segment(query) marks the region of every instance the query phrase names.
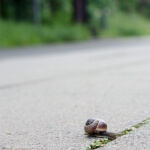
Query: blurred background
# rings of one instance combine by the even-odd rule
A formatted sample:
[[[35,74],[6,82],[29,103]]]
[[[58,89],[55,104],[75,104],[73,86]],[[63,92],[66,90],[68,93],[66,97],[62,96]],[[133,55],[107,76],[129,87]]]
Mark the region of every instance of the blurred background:
[[[69,41],[77,41],[95,38],[117,37],[124,36],[135,36],[150,35],[150,0],[0,0],[0,47],[20,46],[29,45],[41,44],[48,43],[55,43]]]

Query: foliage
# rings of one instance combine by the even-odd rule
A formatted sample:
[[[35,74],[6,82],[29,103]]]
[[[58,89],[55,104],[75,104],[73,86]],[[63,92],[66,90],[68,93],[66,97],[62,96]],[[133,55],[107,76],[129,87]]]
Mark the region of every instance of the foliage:
[[[112,37],[129,36],[137,36],[146,35],[150,35],[150,27],[149,29],[150,24],[150,20],[148,20],[145,18],[144,18],[136,13],[128,14],[128,15],[122,12],[116,11],[118,12],[112,12],[110,16],[108,18],[108,25],[107,30],[100,30],[99,32],[99,36],[102,37]]]
[[[116,5],[119,9],[127,13],[135,11],[141,13],[141,12],[145,15],[149,16],[150,14],[149,10],[150,6],[150,1],[148,0],[113,0],[115,1],[109,0],[85,0],[87,1],[87,5],[88,21],[89,22],[91,26],[98,26],[100,18],[102,14],[103,9],[111,9],[111,5]],[[73,0],[64,0],[66,1],[58,0],[38,0],[40,1],[41,11],[41,19],[43,24],[56,24],[60,23],[63,24],[67,24],[72,23],[73,7]],[[5,0],[0,0],[1,8],[1,17],[7,19],[28,21],[32,21],[33,9],[33,0]]]
[[[129,12],[136,10],[138,4],[139,4],[137,0],[118,0],[119,8],[124,11]]]
[[[0,21],[0,46],[17,45],[24,45],[42,43],[60,42],[65,41],[86,39],[90,37],[90,31],[94,36],[105,37],[132,36],[150,35],[150,28],[149,30],[150,23],[149,19],[150,15],[150,0],[89,0],[85,0],[87,5],[86,6],[87,22],[82,25],[78,25],[75,21],[73,15],[74,7],[73,0],[64,0],[66,1],[58,0],[38,0],[40,3],[40,8],[39,10],[41,23],[39,27],[32,25],[33,19],[33,0],[0,0],[1,7],[0,12],[1,20],[8,20],[6,21]],[[5,37],[10,34],[9,38]],[[21,21],[23,23],[17,23]]]
[[[88,17],[89,15],[88,21],[90,26],[96,28],[100,28],[100,20],[102,16],[103,10],[109,7],[111,3],[111,1],[109,0],[88,0],[88,4],[87,8],[88,12]]]
[[[72,5],[71,0],[67,0],[63,1],[59,0],[40,0],[40,11],[42,23],[45,24],[71,23],[72,11]],[[19,21],[22,20],[32,22],[33,17],[33,0],[10,0],[0,0],[1,6],[2,4],[1,17],[5,19],[10,19]]]
[[[73,41],[88,39],[90,36],[90,34],[87,28],[79,24],[75,25],[57,26],[44,26],[38,27],[31,25],[33,24],[25,23],[15,23],[8,21],[0,21],[0,31],[1,29],[0,36],[0,47],[11,46],[20,46],[46,43],[56,42]],[[9,39],[8,37],[9,34]]]
[[[102,147],[106,144],[112,141],[106,138],[101,138],[97,140],[95,140],[91,143],[89,147],[86,148],[86,150],[92,150],[96,149],[100,147]]]
[[[32,19],[32,1],[30,0],[21,0],[23,1],[17,0],[2,0],[0,1],[1,5],[1,17],[5,19],[14,20],[20,21],[22,20],[31,21]]]
[[[71,23],[72,15],[72,9],[71,0],[59,1],[61,0],[43,0],[41,3],[42,10],[41,13],[42,13],[41,15],[42,23],[47,24],[64,24]]]

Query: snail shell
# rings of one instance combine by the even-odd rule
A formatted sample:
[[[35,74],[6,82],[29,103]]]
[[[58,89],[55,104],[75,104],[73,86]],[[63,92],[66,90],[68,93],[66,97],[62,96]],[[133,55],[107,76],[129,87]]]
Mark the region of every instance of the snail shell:
[[[99,132],[105,132],[107,129],[107,125],[104,120],[103,120],[96,118],[89,118],[86,122],[85,127],[84,125],[84,130],[87,134],[91,134]]]

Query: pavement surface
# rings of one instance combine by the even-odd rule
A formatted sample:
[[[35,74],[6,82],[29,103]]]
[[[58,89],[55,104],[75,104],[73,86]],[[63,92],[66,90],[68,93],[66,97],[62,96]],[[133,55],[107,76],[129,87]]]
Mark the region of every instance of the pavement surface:
[[[150,133],[150,124],[148,124],[144,126],[137,130],[133,131],[126,135],[108,144],[103,148],[100,149],[103,150],[113,150],[111,149],[118,150],[148,150],[150,149],[149,145],[150,147],[150,139],[149,141]]]
[[[45,150],[76,150],[85,149],[95,139],[86,137],[83,130],[85,122],[89,117],[97,117],[103,119],[107,122],[109,131],[118,132],[138,123],[145,119],[150,117],[150,105],[149,101],[150,97],[150,37],[123,39],[92,41],[81,43],[64,44],[57,46],[43,46],[27,48],[16,48],[9,50],[4,50],[0,51],[0,120],[0,149]],[[148,124],[108,144],[103,149],[120,150],[145,150],[149,144],[149,131],[150,125]]]

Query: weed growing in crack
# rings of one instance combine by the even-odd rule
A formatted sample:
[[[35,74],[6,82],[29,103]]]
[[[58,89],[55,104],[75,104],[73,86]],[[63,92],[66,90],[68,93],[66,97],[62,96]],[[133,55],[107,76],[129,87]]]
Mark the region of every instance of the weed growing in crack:
[[[112,141],[116,139],[101,138],[96,140],[95,140],[90,144],[91,145],[84,150],[92,150],[102,147]],[[150,118],[148,118],[139,123],[129,128],[128,128],[117,134],[116,138],[118,138],[127,134],[130,132],[139,128],[146,124],[148,124],[150,122]]]

